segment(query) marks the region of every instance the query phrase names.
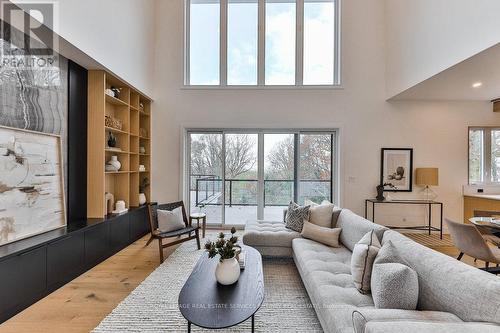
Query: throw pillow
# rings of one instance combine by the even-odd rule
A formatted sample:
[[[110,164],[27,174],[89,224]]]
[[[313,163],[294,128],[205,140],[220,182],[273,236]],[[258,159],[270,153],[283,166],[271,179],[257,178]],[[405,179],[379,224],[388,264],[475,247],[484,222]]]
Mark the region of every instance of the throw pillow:
[[[351,259],[351,273],[355,285],[358,290],[359,291],[364,294],[369,293],[370,289],[370,283],[373,263],[381,246],[379,241],[374,231],[372,230],[363,236],[359,242],[354,246]]]
[[[332,203],[327,200],[322,201],[320,205],[310,200],[306,199],[304,204],[311,206],[310,211],[310,217],[309,222],[324,227],[335,228],[337,223],[338,218],[342,210],[342,209],[336,206]]]
[[[371,282],[372,297],[377,308],[392,309],[415,310],[417,307],[419,291],[418,275],[415,270],[409,267],[402,258],[400,258],[394,245],[389,240],[380,250],[373,266]]]
[[[301,232],[304,224],[304,220],[309,220],[309,212],[310,206],[300,206],[294,202],[290,202],[288,209],[286,213],[285,222],[286,227],[297,232]]]
[[[302,237],[313,240],[320,243],[327,245],[331,247],[339,247],[339,236],[341,232],[341,228],[335,228],[333,229],[329,227],[322,227],[306,221],[303,226],[302,232],[301,233]]]
[[[179,207],[171,211],[165,210],[157,210],[158,224],[158,229],[162,232],[170,232],[185,228],[185,224],[183,220],[182,209]]]

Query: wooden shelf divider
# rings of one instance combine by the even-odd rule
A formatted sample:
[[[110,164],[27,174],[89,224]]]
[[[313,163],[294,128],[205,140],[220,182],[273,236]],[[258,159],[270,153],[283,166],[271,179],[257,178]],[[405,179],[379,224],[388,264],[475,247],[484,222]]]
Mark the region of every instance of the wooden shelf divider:
[[[147,178],[150,183],[149,171],[151,162],[150,140],[151,134],[150,114],[152,101],[132,87],[104,71],[98,70],[90,70],[88,80],[88,158],[87,173],[88,177],[87,212],[87,218],[101,218],[107,215],[105,200],[105,192],[111,192],[116,200],[124,200],[127,208],[139,206],[139,185]],[[122,165],[120,171],[110,172],[105,171],[105,164],[115,154]],[[105,125],[105,115],[118,119],[122,122],[122,129],[119,130]],[[117,145],[122,151],[109,149],[107,143],[110,133],[114,134],[117,140]],[[106,94],[105,90],[112,87],[120,89],[120,94],[117,98]],[[151,189],[148,185],[144,191],[148,202],[151,200]],[[149,170],[145,173],[139,172],[139,167],[142,164]],[[141,131],[146,131],[148,136],[147,140],[140,137]],[[140,153],[140,147],[143,147],[146,153]]]

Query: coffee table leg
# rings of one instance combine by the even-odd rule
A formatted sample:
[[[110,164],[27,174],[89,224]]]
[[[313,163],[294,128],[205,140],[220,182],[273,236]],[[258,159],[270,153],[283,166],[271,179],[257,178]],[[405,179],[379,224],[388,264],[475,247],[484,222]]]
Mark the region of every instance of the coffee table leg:
[[[191,322],[188,321],[188,333],[191,333]]]
[[[251,320],[251,332],[253,333],[254,331],[254,324],[255,326],[254,321],[254,315],[252,315]]]

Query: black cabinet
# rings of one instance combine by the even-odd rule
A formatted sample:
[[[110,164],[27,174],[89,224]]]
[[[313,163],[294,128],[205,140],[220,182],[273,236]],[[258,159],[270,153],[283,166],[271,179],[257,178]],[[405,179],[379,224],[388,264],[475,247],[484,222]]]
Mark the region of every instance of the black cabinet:
[[[33,250],[19,254],[4,261],[0,262],[0,320],[2,321],[11,316],[18,311],[25,305],[37,300],[44,292],[46,288],[46,246],[42,246]]]
[[[80,232],[65,237],[47,245],[47,285],[50,287],[57,287],[62,283],[68,282],[79,274],[84,269],[85,259],[85,250],[84,233]]]
[[[106,258],[111,251],[111,248],[109,242],[109,223],[102,223],[89,229],[85,231],[85,262],[87,267],[89,268],[94,266],[98,263]]]
[[[129,214],[130,218],[130,241],[133,242],[137,240],[142,237],[150,231],[148,216],[148,211],[147,207],[142,207]]]
[[[119,251],[125,247],[129,244],[129,233],[130,223],[129,214],[125,214],[117,217],[110,221],[110,243],[111,251],[114,253]]]

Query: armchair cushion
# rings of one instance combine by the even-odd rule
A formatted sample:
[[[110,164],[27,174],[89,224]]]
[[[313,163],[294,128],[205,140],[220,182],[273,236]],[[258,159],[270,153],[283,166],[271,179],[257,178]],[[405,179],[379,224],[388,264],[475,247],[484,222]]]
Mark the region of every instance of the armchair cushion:
[[[182,211],[180,207],[178,207],[171,211],[158,209],[157,211],[158,217],[158,228],[162,233],[166,233],[182,229],[186,227],[183,218]]]

